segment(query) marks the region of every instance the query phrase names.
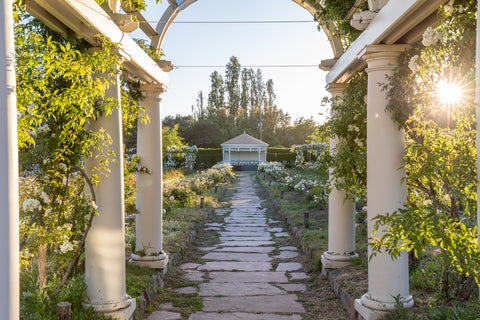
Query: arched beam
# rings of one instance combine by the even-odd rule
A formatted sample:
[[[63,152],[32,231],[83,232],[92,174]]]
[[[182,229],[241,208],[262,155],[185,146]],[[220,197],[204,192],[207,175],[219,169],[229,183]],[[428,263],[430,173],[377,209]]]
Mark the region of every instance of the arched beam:
[[[181,11],[185,10],[185,9],[198,0],[168,0],[170,5],[161,17],[161,19],[157,25],[156,30],[159,36],[152,39],[151,46],[160,51],[164,39],[168,30]],[[335,58],[340,57],[343,52],[341,40],[332,33],[334,26],[332,22],[327,26],[321,26],[326,35],[330,43]],[[300,0],[291,0],[301,6],[314,16],[320,11],[322,10],[322,6],[317,2],[313,3],[308,1]]]

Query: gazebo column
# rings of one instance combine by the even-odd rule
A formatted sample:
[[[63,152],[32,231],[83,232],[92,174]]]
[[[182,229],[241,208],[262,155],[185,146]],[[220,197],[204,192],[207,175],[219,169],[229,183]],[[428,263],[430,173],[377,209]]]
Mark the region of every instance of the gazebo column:
[[[351,259],[358,256],[355,252],[355,219],[354,202],[346,198],[346,192],[343,190],[338,190],[335,186],[335,181],[332,176],[332,170],[330,170],[331,191],[329,195],[328,213],[329,217],[328,238],[328,251],[322,255],[322,274],[326,275],[327,269],[334,269],[341,268],[349,264]],[[328,84],[327,90],[331,93],[333,98],[342,98],[344,90],[348,86],[345,84],[334,84]],[[339,140],[336,136],[330,139],[330,152],[333,153]],[[343,178],[338,178],[339,182],[342,182]]]
[[[136,216],[136,254],[132,254],[131,262],[137,265],[145,266],[154,269],[162,269],[166,272],[168,261],[168,256],[162,251],[162,218],[163,214],[162,209],[163,200],[162,185],[162,130],[160,110],[161,95],[164,91],[161,85],[146,84],[140,88],[144,93],[144,99],[142,103],[149,118],[149,123],[143,123],[140,118],[138,122],[137,141],[137,152],[140,158],[140,164],[150,170],[150,174],[142,173],[137,173],[136,181],[139,188],[136,194],[136,206],[139,212]]]
[[[13,320],[19,319],[19,246],[18,181],[18,159],[16,93],[14,41],[13,29],[12,2],[3,0],[0,7],[0,94],[2,98],[0,104],[0,210],[0,253],[2,257],[0,264],[0,319]]]
[[[385,109],[388,102],[387,91],[382,88],[383,84],[388,84],[387,76],[391,75],[398,62],[399,55],[406,49],[406,45],[368,45],[362,51],[360,57],[367,62],[368,84],[367,121],[367,177],[368,235],[372,234],[374,224],[373,220],[376,216],[394,212],[403,207],[407,199],[404,164],[403,158],[404,152],[404,132],[399,129],[398,124],[392,121],[390,112]],[[404,250],[397,259],[393,260],[388,253],[380,252],[369,261],[368,268],[368,292],[355,301],[355,306],[360,315],[367,320],[380,318],[384,315],[384,311],[395,309],[395,298],[399,297],[406,308],[412,307],[414,302],[409,292],[408,256]],[[379,238],[382,234],[382,230],[372,235]],[[368,256],[373,252],[369,246]]]
[[[108,164],[109,176],[100,175],[98,185],[94,187],[98,211],[98,215],[94,217],[92,226],[87,237],[85,247],[85,277],[87,288],[88,306],[92,306],[95,311],[104,313],[117,319],[129,319],[135,310],[136,301],[126,294],[124,207],[124,181],[122,127],[122,117],[120,103],[121,96],[120,89],[120,71],[115,75],[115,83],[110,85],[105,96],[115,98],[118,103],[117,107],[113,108],[110,114],[102,116],[91,122],[89,128],[93,131],[105,130],[111,139],[111,144],[102,146],[101,150],[93,149],[91,158],[87,159],[86,168],[89,175],[96,173],[95,168],[100,166],[98,155],[107,156],[109,152],[114,152]]]

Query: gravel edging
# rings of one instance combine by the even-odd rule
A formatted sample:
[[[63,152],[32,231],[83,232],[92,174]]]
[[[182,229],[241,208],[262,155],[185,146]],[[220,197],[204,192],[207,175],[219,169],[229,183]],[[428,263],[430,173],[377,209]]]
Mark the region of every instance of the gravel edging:
[[[296,227],[293,221],[291,221],[281,209],[276,199],[274,198],[269,189],[264,186],[262,182],[257,183],[265,192],[272,207],[285,223],[287,226],[288,231],[297,241],[300,246],[303,253],[307,255],[310,260],[312,260],[312,256],[313,248],[308,246],[303,239],[303,235],[306,230],[302,227]],[[337,270],[333,270],[327,271],[327,277],[329,281],[329,285],[336,295],[340,298],[342,305],[349,315],[350,319],[353,320],[358,318],[358,313],[355,309],[355,305],[354,304],[355,298],[344,289],[341,287],[341,283],[337,279],[345,272],[337,268]],[[256,179],[260,180],[259,176],[256,174]]]

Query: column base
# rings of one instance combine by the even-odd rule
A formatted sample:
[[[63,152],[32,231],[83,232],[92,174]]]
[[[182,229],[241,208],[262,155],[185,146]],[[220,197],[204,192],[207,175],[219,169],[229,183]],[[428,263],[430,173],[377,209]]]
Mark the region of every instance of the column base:
[[[330,252],[324,252],[324,253],[321,258],[322,266],[322,275],[325,276],[327,275],[327,269],[339,269],[351,264],[351,259],[359,256],[355,252],[342,254]]]
[[[117,320],[133,320],[133,314],[136,309],[136,300],[127,295],[125,300],[117,302],[112,302],[104,304],[100,304],[84,303],[84,307],[89,308],[87,307],[92,307],[95,312],[103,314]]]
[[[167,272],[168,263],[169,259],[168,255],[164,253],[154,256],[141,256],[134,254],[131,255],[131,259],[128,261],[131,263],[138,266],[147,267],[151,269],[162,269],[164,274]]]
[[[381,319],[390,311],[395,309],[395,302],[382,302],[375,300],[371,299],[370,294],[366,293],[359,299],[355,299],[355,308],[359,315],[359,319],[363,320],[377,320]],[[403,304],[404,308],[408,309],[413,307],[414,302],[411,296],[402,299]]]

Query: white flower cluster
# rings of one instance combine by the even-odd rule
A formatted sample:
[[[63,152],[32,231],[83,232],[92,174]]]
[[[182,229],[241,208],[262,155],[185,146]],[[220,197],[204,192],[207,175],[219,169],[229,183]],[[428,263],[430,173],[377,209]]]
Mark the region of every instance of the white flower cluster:
[[[355,144],[359,147],[363,147],[363,145],[364,145],[362,140],[361,139],[357,137],[357,138],[354,139]]]
[[[320,182],[319,180],[310,178],[306,178],[296,174],[289,174],[288,172],[282,164],[278,162],[272,162],[268,163],[263,163],[258,166],[258,171],[267,173],[279,182],[288,189],[297,191],[306,195],[312,198],[317,204],[325,203],[328,186]]]
[[[49,198],[47,194],[43,191],[36,190],[34,194],[35,194],[35,196],[39,197],[45,204],[49,202]]]
[[[431,46],[441,39],[441,35],[437,32],[431,27],[428,27],[425,31],[423,35],[423,37],[422,44],[425,46]]]
[[[60,171],[62,172],[66,172],[68,168],[67,169],[67,165],[63,163],[59,163],[59,164],[58,166]]]
[[[166,152],[168,152],[167,159],[168,160],[164,162],[164,166],[168,169],[175,168],[177,165],[176,161],[173,158],[172,153],[183,154],[185,154],[183,162],[180,164],[183,166],[192,169],[195,163],[198,150],[197,146],[188,146],[178,147],[174,145]]]
[[[454,11],[454,5],[453,7],[454,0],[450,0],[448,4],[444,5],[444,9],[446,13],[452,14]]]
[[[296,160],[295,164],[300,165],[304,164],[305,161],[304,156],[306,153],[311,154],[318,160],[327,149],[327,148],[326,144],[322,143],[315,143],[313,142],[311,143],[299,145],[294,145],[291,147],[291,151],[296,153]]]
[[[360,132],[360,128],[354,125],[349,125],[348,127],[348,131],[353,132]]]
[[[408,64],[409,69],[414,73],[418,72],[419,70],[418,59],[419,61],[419,55],[415,55],[411,57]]]
[[[23,210],[26,211],[32,211],[41,210],[42,208],[42,207],[39,200],[31,198],[27,198],[29,199],[24,200],[23,205]]]

